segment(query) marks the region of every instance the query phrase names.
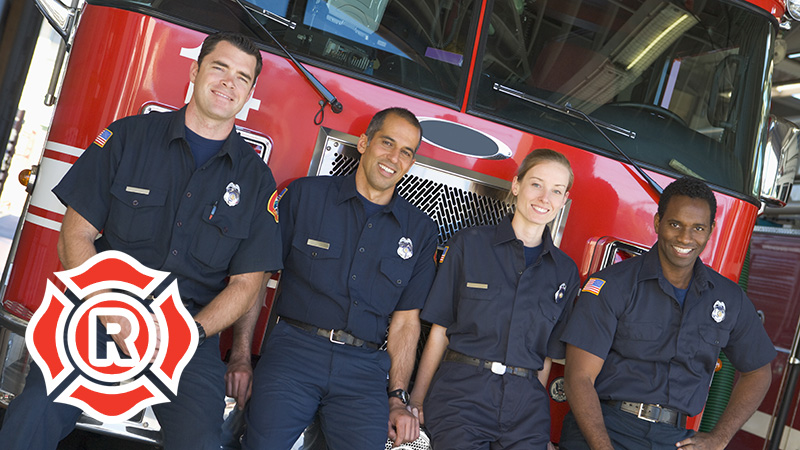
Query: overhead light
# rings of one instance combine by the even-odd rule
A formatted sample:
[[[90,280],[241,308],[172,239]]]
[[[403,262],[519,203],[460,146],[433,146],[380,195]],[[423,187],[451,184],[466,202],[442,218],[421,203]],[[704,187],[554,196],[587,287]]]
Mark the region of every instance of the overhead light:
[[[611,60],[624,65],[626,71],[631,71],[639,73],[648,66],[682,35],[689,29],[697,23],[696,19],[681,8],[668,3],[663,3],[660,9],[642,22],[639,33],[635,34],[631,40],[624,44],[619,53]],[[633,69],[638,65],[639,69]]]
[[[787,54],[787,58],[791,59],[795,59],[800,58],[800,52],[795,52],[793,53]]]
[[[597,107],[606,103],[629,85],[687,31],[699,22],[696,18],[683,9],[670,3],[663,2],[652,10],[641,11],[629,19],[628,23],[635,26],[636,32],[627,33],[620,31],[618,35],[626,35],[622,43],[612,39],[601,52],[610,55],[608,59],[599,63],[589,72],[583,71],[580,76],[582,80],[556,102],[560,104],[568,100],[575,107],[588,113],[594,111]]]
[[[788,83],[779,85],[773,85],[771,90],[772,98],[778,98],[793,97],[797,98],[798,94],[800,94],[800,82],[792,82]]]
[[[775,89],[780,93],[781,93],[785,94],[790,92],[800,93],[800,83],[790,83],[792,84],[788,84],[775,86]]]
[[[638,54],[635,59],[629,63],[625,70],[629,70],[646,55],[658,44],[667,36],[669,36],[673,29],[674,29],[691,16],[685,15],[679,18],[657,36]],[[670,43],[675,40],[674,39],[670,39]],[[677,34],[678,37],[681,34]]]

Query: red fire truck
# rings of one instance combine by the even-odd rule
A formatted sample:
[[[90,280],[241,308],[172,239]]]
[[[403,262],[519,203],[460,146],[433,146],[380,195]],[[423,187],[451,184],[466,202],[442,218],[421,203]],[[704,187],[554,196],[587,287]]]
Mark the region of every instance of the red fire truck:
[[[27,209],[4,274],[0,331],[2,335],[0,389],[7,404],[21,391],[29,360],[22,338],[27,321],[42,301],[46,279],[60,269],[55,247],[64,209],[50,190],[106,124],[128,115],[181,108],[192,93],[187,73],[206,35],[217,30],[237,31],[252,37],[261,47],[265,65],[252,97],[238,117],[237,128],[271,168],[281,188],[301,175],[345,175],[358,164],[353,145],[375,111],[400,104],[420,116],[424,136],[416,164],[400,184],[400,192],[438,222],[441,244],[462,227],[494,223],[511,210],[503,197],[522,158],[533,148],[548,147],[568,155],[577,178],[570,200],[552,226],[555,241],[577,262],[583,276],[650,247],[656,241],[652,221],[661,187],[685,173],[705,179],[715,190],[719,204],[716,229],[702,256],[704,262],[731,279],[738,279],[761,202],[781,203],[789,193],[778,175],[788,159],[780,130],[769,141],[769,96],[774,46],[785,9],[783,0],[342,0],[91,0],[68,7],[57,0],[36,0],[45,17],[61,32],[68,58],[41,163],[32,170]],[[152,442],[158,441],[158,424],[148,412],[115,426],[84,419],[79,426]],[[556,372],[552,384],[555,441],[566,405]],[[263,332],[277,281],[264,302]]]

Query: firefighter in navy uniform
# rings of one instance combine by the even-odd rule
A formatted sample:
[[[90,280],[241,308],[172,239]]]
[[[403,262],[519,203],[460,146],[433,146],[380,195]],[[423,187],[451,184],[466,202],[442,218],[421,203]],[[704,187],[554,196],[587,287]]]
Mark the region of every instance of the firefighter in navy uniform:
[[[434,256],[437,242],[437,228],[431,219],[396,193],[395,185],[411,166],[422,135],[419,123],[411,112],[397,107],[376,113],[357,145],[361,158],[355,174],[344,177],[312,177],[295,180],[281,198],[279,207],[284,248],[284,268],[276,308],[280,318],[271,334],[255,370],[252,397],[246,413],[247,430],[242,443],[245,449],[288,450],[318,412],[328,447],[334,450],[372,450],[384,447],[388,433],[398,444],[415,440],[419,433],[419,421],[407,407],[406,389],[412,372],[420,329],[419,314],[435,274]],[[386,351],[381,349],[391,314]]]
[[[177,397],[163,387],[170,401],[152,406],[163,429],[165,449],[219,449],[224,408],[226,367],[220,358],[218,332],[231,325],[256,301],[267,272],[281,269],[279,228],[273,204],[276,184],[269,169],[234,129],[234,117],[248,100],[261,67],[260,52],[251,41],[237,34],[220,33],[207,37],[189,76],[195,87],[189,104],[180,111],[133,116],[112,123],[89,147],[53,191],[67,206],[58,244],[60,261],[67,270],[78,266],[99,251],[114,250],[125,252],[146,266],[171,273],[162,288],[176,279],[181,297],[197,324],[200,341],[196,352],[182,373]],[[72,406],[53,402],[59,391],[47,396],[41,371],[34,363],[22,394],[11,403],[0,437],[2,449],[53,449],[73,428],[82,411]],[[124,354],[128,353],[124,343],[131,326],[123,317],[102,316],[101,324],[117,324],[122,331],[112,336]],[[98,333],[98,353],[103,354],[110,337],[105,333]]]
[[[736,284],[703,264],[699,258],[713,230],[716,204],[713,192],[701,180],[682,178],[667,186],[662,195],[653,222],[659,238],[649,253],[620,262],[593,275],[584,286],[562,337],[567,346],[565,388],[572,411],[564,420],[560,445],[563,450],[588,449],[723,449],[762,401],[771,381],[770,363],[776,353],[751,302]],[[726,409],[714,429],[707,434],[685,429],[686,417],[702,412],[720,349],[741,373]]]
[[[564,358],[564,349],[558,338],[558,330],[562,325],[580,286],[578,270],[574,262],[553,244],[547,224],[552,221],[567,200],[574,179],[569,162],[562,154],[546,149],[537,149],[524,159],[512,183],[511,192],[516,201],[515,213],[497,225],[465,229],[456,234],[448,244],[421,317],[433,324],[423,353],[410,403],[425,413],[420,415],[431,435],[435,450],[546,449],[550,441],[549,395],[546,389],[552,358]]]

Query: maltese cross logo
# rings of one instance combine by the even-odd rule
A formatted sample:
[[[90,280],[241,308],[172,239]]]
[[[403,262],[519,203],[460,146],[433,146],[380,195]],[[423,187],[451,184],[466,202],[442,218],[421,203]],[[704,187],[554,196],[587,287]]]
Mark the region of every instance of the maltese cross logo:
[[[31,319],[25,337],[29,352],[43,372],[48,395],[78,369],[78,375],[54,401],[78,407],[89,416],[104,422],[117,422],[127,419],[146,406],[170,401],[144,373],[148,370],[176,395],[180,376],[197,348],[198,332],[193,319],[182,303],[175,280],[149,304],[152,314],[145,307],[144,301],[170,273],[148,269],[129,255],[116,251],[107,251],[94,256],[77,268],[55,273],[73,294],[82,301],[78,307],[48,280],[43,302]],[[131,358],[121,357],[113,341],[107,342],[104,357],[98,350],[98,332],[113,336],[123,331],[117,323],[109,323],[107,327],[98,326],[98,319],[104,316],[121,316],[129,320],[131,331],[124,341]]]

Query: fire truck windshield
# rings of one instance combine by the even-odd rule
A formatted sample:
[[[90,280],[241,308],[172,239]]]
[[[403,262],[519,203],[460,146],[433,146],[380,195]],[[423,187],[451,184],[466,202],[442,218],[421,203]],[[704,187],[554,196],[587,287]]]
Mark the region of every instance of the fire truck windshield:
[[[609,136],[626,154],[646,168],[674,176],[694,175],[725,190],[758,199],[760,156],[767,121],[770,75],[775,28],[772,16],[748,3],[734,0],[497,0],[484,3],[476,0],[240,0],[254,8],[266,10],[285,21],[256,17],[287,49],[304,62],[457,109],[464,108],[483,117],[621,160],[619,154],[585,119],[559,111],[566,105],[584,112],[610,132]],[[86,0],[93,3],[140,11],[208,32],[221,29],[246,33],[268,48],[273,45],[238,3],[225,0]]]
[[[468,46],[474,42],[469,34],[476,20],[473,0],[453,0],[444,2],[423,0],[370,0],[241,0],[245,4],[287,19],[282,23],[263,15],[256,17],[290,52],[305,62],[312,60],[354,78],[385,85],[439,103],[455,105],[462,95],[460,90],[469,62]],[[271,40],[254,24],[249,14],[235,2],[223,0],[87,0],[88,3],[127,9],[162,18],[206,32],[217,30],[238,31],[267,46],[272,46]]]
[[[403,1],[375,0],[246,0],[251,4],[283,17],[296,24],[294,29],[265,24],[289,50],[296,54],[318,59],[349,72],[355,77],[411,91],[417,96],[427,97],[438,102],[455,103],[468,61],[465,57],[465,46],[469,40],[467,35],[473,19],[473,1],[430,2],[426,0]]]
[[[768,16],[753,9],[713,0],[698,2],[584,0],[538,1],[497,1],[490,19],[476,105],[483,112],[540,134],[556,135],[588,149],[614,155],[615,151],[589,123],[546,105],[569,105],[604,123],[610,138],[631,157],[656,170],[674,175],[687,174],[747,195],[755,196],[755,162],[765,119],[765,99],[773,32]]]

